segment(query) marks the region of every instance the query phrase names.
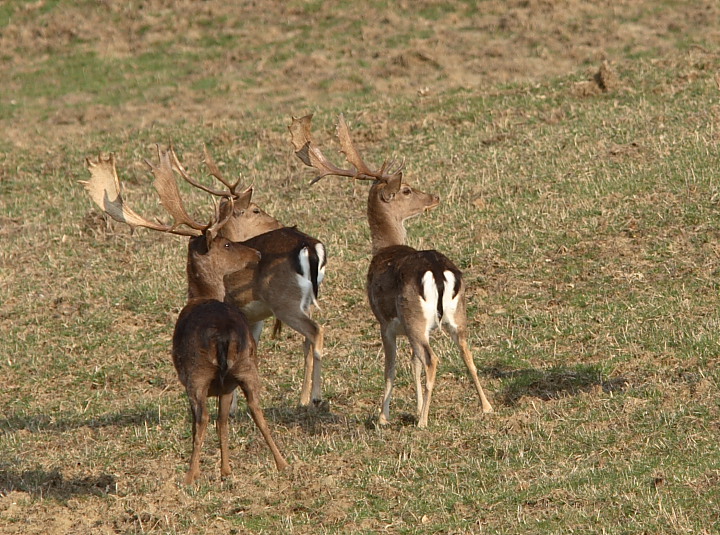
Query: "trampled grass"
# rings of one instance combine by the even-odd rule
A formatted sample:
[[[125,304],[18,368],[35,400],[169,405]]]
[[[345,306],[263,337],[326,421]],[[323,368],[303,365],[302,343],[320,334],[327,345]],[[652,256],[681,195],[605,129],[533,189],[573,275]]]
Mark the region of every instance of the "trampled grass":
[[[189,34],[176,38],[188,62],[166,65],[132,50],[111,60],[86,52],[87,41],[69,39],[56,46],[70,54],[62,61],[31,55],[37,73],[15,62],[9,87],[20,87],[28,107],[0,101],[8,135],[0,143],[0,327],[0,403],[0,531],[11,533],[575,533],[714,533],[720,529],[720,453],[718,247],[718,56],[702,41],[667,54],[634,45],[612,63],[618,81],[608,92],[594,88],[582,68],[530,80],[384,94],[382,81],[346,86],[324,79],[328,100],[259,85],[251,107],[224,112],[202,107],[229,98],[246,72],[197,75],[203,45],[210,61],[236,39],[212,34],[210,20],[244,36],[251,30],[220,12],[204,14]],[[331,257],[316,317],[327,327],[324,390],[329,412],[298,409],[302,340],[288,329],[275,341],[266,332],[261,344],[265,413],[292,468],[276,474],[264,442],[246,414],[240,414],[231,431],[233,476],[220,481],[215,432],[207,434],[201,482],[191,489],[181,486],[191,442],[187,403],[169,358],[171,330],[185,298],[183,239],[105,222],[77,182],[86,178],[83,157],[114,151],[127,202],[143,214],[162,216],[143,159],[153,157],[153,143],[172,141],[192,173],[201,176],[202,144],[206,142],[228,175],[242,174],[255,185],[255,200],[269,213],[325,241]],[[403,345],[389,428],[374,426],[382,391],[382,350],[363,287],[370,250],[365,217],[366,185],[328,178],[309,188],[310,174],[293,157],[286,129],[290,116],[315,111],[314,134],[328,155],[341,162],[333,136],[336,114],[343,111],[366,159],[374,163],[392,155],[405,157],[409,183],[442,196],[439,208],[407,223],[410,245],[439,248],[465,270],[472,345],[481,380],[497,412],[483,416],[462,362],[447,336],[434,337],[442,361],[427,430],[414,428],[414,396],[407,345]],[[262,36],[270,49],[265,66],[273,80],[299,49],[321,66],[313,23],[281,39]],[[98,74],[81,102],[62,101],[63,87],[82,86],[73,57],[95,62],[86,72]],[[446,22],[453,13],[481,17],[464,3],[428,4],[417,20]],[[320,3],[293,3],[287,17],[321,17],[324,27],[363,24],[322,16]],[[396,34],[403,48],[430,28],[416,22]],[[183,185],[192,213],[207,214],[207,198]],[[373,56],[342,54],[336,63],[345,69]],[[501,31],[516,36],[523,12],[507,18]],[[134,69],[100,76],[108,60]],[[50,64],[59,83],[29,91],[47,79]],[[27,15],[2,8],[3,21]],[[130,125],[134,108],[149,113]],[[652,15],[664,20],[668,13],[656,5]],[[158,100],[153,104],[151,79],[157,80]],[[46,15],[62,8],[48,2]],[[358,75],[343,69],[340,80]]]

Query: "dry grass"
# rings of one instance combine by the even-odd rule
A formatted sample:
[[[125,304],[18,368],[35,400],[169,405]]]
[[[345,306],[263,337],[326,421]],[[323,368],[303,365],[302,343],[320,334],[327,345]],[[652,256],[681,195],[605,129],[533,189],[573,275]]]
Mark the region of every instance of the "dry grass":
[[[716,5],[709,2],[676,7],[646,2],[600,8],[569,1],[558,5],[539,2],[465,4],[423,2],[417,15],[410,6],[371,3],[365,17],[354,4],[336,3],[343,17],[328,14],[321,3],[293,2],[260,10],[208,2],[190,19],[194,4],[179,4],[174,13],[149,2],[142,11],[106,5],[109,39],[101,42],[84,4],[18,3],[0,8],[4,63],[0,71],[12,97],[0,96],[0,152],[0,368],[2,375],[0,433],[0,530],[4,533],[430,533],[712,533],[720,530],[718,319],[718,106]],[[152,142],[174,140],[185,164],[199,175],[202,143],[207,142],[229,175],[242,173],[256,185],[256,199],[269,213],[324,240],[331,259],[317,318],[327,326],[325,383],[329,412],[298,409],[301,340],[287,329],[279,340],[263,339],[264,408],[291,469],[278,475],[264,443],[246,414],[234,423],[231,437],[234,474],[220,481],[215,436],[208,434],[201,483],[190,489],[180,485],[191,447],[187,402],[168,357],[172,326],[185,297],[183,239],[105,223],[76,182],[87,177],[81,159],[99,151],[116,151],[126,197],[142,214],[160,214],[142,159],[151,155]],[[308,189],[309,176],[292,155],[286,128],[290,116],[315,111],[316,138],[334,156],[333,120],[343,110],[368,160],[405,155],[410,182],[442,196],[442,206],[409,225],[411,245],[439,248],[461,266],[468,280],[471,341],[483,384],[497,412],[484,417],[458,354],[441,334],[435,342],[442,359],[428,430],[414,428],[414,397],[407,358],[403,358],[391,412],[395,423],[384,430],[373,425],[382,392],[382,347],[362,290],[370,248],[364,215],[365,186],[330,179]],[[202,213],[207,199],[185,189],[194,213]]]

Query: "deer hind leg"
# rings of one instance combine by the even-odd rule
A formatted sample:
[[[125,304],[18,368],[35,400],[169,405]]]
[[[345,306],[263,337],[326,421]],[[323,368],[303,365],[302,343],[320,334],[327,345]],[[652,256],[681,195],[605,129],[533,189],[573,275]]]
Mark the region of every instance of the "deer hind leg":
[[[421,381],[417,381],[417,371],[416,374],[416,385],[422,392],[422,405],[419,401],[420,396],[418,394],[418,428],[427,428],[430,404],[436,378],[437,367],[439,360],[432,350],[427,340],[419,340],[411,338],[410,342],[413,352],[416,370],[420,366],[425,368],[425,386],[421,389]]]
[[[458,347],[462,356],[469,373],[472,379],[481,402],[483,413],[492,413],[493,409],[484,392],[479,380],[473,358],[469,350],[466,337],[464,330],[452,324],[445,324],[454,342]]]
[[[190,408],[193,421],[192,433],[193,435],[193,445],[189,469],[185,477],[185,484],[191,485],[200,474],[200,457],[205,434],[209,420],[209,414],[207,408],[207,387],[204,385],[200,387],[195,387],[189,384],[187,390],[190,403]]]
[[[424,401],[424,397],[422,381],[422,373],[425,366],[423,360],[416,357],[413,351],[412,365],[415,383],[415,387],[418,419],[422,412]]]
[[[323,353],[323,328],[303,312],[299,311],[278,310],[275,317],[305,337],[304,347],[305,353],[305,364],[303,384],[301,394],[300,404],[306,406],[319,403],[322,399],[321,386],[321,373]]]
[[[289,465],[280,452],[272,436],[259,403],[260,382],[256,366],[252,366],[249,370],[245,370],[242,375],[235,376],[246,398],[248,409],[254,422],[261,433],[271,451],[274,458],[277,469],[282,470]]]
[[[378,422],[381,425],[386,425],[390,422],[389,409],[394,382],[396,375],[397,336],[396,330],[393,324],[391,323],[381,328],[381,334],[385,358],[384,369],[385,386],[384,391],[381,411]]]
[[[253,338],[257,347],[264,325],[264,320],[259,320],[261,321],[254,322],[250,324],[250,331]],[[234,390],[232,394],[232,400],[229,411],[230,416],[235,417],[237,412],[238,398],[238,391]]]
[[[228,444],[229,438],[229,428],[228,423],[231,404],[233,400],[233,393],[221,394],[218,400],[218,417],[216,425],[218,435],[220,444],[221,460],[221,476],[225,477],[231,474],[231,470],[229,460],[229,448]]]

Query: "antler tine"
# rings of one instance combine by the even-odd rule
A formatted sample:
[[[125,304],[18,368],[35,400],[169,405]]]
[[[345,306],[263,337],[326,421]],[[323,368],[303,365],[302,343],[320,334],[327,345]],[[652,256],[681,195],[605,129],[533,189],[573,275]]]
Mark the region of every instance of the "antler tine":
[[[398,174],[404,169],[405,165],[405,157],[394,170],[391,169],[395,166],[396,160],[394,157],[391,161],[385,160],[379,172],[379,174],[388,177],[392,177]],[[387,168],[388,172],[384,172]]]
[[[306,165],[320,171],[320,175],[314,178],[310,183],[313,184],[326,176],[334,175],[360,179],[364,178],[355,169],[344,169],[337,167],[331,163],[314,143],[311,133],[311,126],[312,114],[299,118],[292,117],[292,124],[288,127],[291,134],[291,141],[294,147],[296,156]]]
[[[171,146],[163,151],[158,144],[156,146],[159,164],[155,165],[149,161],[145,160],[155,178],[154,186],[160,198],[162,204],[166,210],[174,218],[174,226],[183,225],[199,231],[204,232],[211,225],[204,225],[197,222],[188,214],[184,207],[173,171],[173,167],[175,163],[180,164]]]
[[[211,240],[215,238],[220,230],[233,216],[235,199],[231,196],[226,196],[227,202],[225,203],[215,203],[215,212],[214,223],[211,224],[206,231],[206,235],[209,235]]]
[[[214,160],[207,149],[205,144],[203,148],[204,154],[204,162],[210,172],[210,174],[227,187],[230,193],[233,197],[237,195],[236,190],[241,181],[240,177],[234,184],[230,184],[222,175],[219,169]]]
[[[392,174],[387,174],[388,162],[384,163],[378,171],[372,171],[363,160],[359,152],[353,143],[344,117],[341,113],[338,120],[336,133],[341,146],[341,151],[354,169],[340,169],[331,164],[318,148],[314,146],[310,132],[312,115],[305,116],[299,119],[292,117],[292,123],[289,127],[293,144],[295,148],[295,154],[307,165],[321,171],[320,175],[314,178],[311,182],[311,185],[328,175],[345,176],[360,180],[375,180],[386,181],[403,169],[404,161]],[[394,165],[394,159],[389,165]]]
[[[115,165],[115,156],[111,154],[104,160],[100,154],[96,162],[86,157],[85,162],[91,176],[89,181],[81,181],[91,198],[100,209],[116,221],[127,224],[133,229],[139,226],[154,230],[187,236],[196,236],[201,233],[196,229],[180,229],[160,223],[153,222],[139,215],[126,205],[121,195],[120,184]]]
[[[189,175],[179,160],[172,145],[170,145],[168,151],[171,164],[171,169],[177,171],[185,181],[195,187],[213,195],[223,197],[228,196],[228,192],[214,189],[204,185],[198,182]]]
[[[359,152],[353,143],[351,139],[348,127],[343,114],[339,114],[336,134],[341,145],[341,151],[345,156],[347,161],[357,169],[357,178],[364,177],[362,178],[379,179],[378,174],[371,171],[361,157]]]

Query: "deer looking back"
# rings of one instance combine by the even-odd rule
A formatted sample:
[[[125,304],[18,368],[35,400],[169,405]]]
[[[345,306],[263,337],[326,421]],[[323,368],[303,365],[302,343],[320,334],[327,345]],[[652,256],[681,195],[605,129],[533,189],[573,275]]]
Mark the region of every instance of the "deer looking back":
[[[219,190],[202,184],[193,179],[181,164],[172,147],[165,149],[157,147],[157,163],[147,162],[155,178],[154,184],[163,205],[175,221],[171,226],[143,218],[126,205],[120,193],[120,185],[113,156],[88,163],[92,178],[85,185],[98,206],[110,216],[133,227],[139,226],[189,237],[187,264],[188,296],[209,295],[221,301],[226,293],[222,275],[214,264],[212,256],[207,256],[206,231],[209,227],[195,221],[185,210],[175,178],[176,173],[193,186],[222,199],[217,208],[215,234],[236,242],[243,242],[262,253],[263,258],[249,291],[232,291],[232,300],[248,318],[254,339],[258,342],[263,326],[263,321],[273,315],[305,337],[304,352],[305,369],[300,401],[304,405],[321,402],[321,364],[323,353],[323,329],[311,316],[311,308],[316,302],[319,286],[323,279],[326,260],[325,247],[321,242],[291,227],[286,227],[251,202],[253,189],[238,190],[239,181],[232,183],[224,177],[206,149],[204,159],[211,175],[225,187]]]
[[[229,195],[207,225],[198,224],[185,212],[172,174],[152,165],[156,179],[155,185],[166,208],[177,222],[172,226],[148,221],[126,206],[120,194],[113,156],[106,159],[86,160],[92,179],[85,184],[92,198],[109,216],[133,226],[142,226],[162,231],[191,236],[189,250],[200,259],[196,262],[199,272],[207,274],[205,284],[195,286],[187,303],[179,315],[173,335],[172,358],[181,383],[185,386],[193,419],[193,448],[189,469],[185,478],[186,483],[191,484],[200,474],[199,459],[208,422],[207,396],[218,396],[218,431],[221,449],[221,475],[230,474],[228,451],[228,416],[235,389],[239,386],[245,395],[250,413],[272,452],[278,469],[287,466],[272,437],[259,404],[260,384],[256,346],[246,319],[236,306],[222,302],[224,295],[224,277],[233,275],[238,284],[255,280],[261,253],[251,248],[216,235],[231,218],[235,199]],[[161,163],[169,155],[158,150]],[[177,228],[180,222],[189,229]]]
[[[467,341],[467,321],[465,307],[465,287],[461,272],[448,258],[436,250],[420,251],[405,245],[406,235],[404,224],[407,219],[439,205],[439,197],[412,188],[403,181],[402,164],[393,169],[393,164],[384,163],[379,170],[373,171],[366,165],[352,142],[345,120],[340,116],[337,132],[341,148],[352,168],[342,169],[332,164],[314,144],[311,135],[311,115],[294,120],[290,128],[296,155],[306,164],[321,172],[314,182],[325,176],[332,175],[373,181],[368,197],[367,214],[371,235],[373,256],[368,270],[366,288],[371,308],[379,323],[385,356],[385,386],[379,424],[389,423],[389,407],[396,371],[397,335],[407,335],[413,354],[413,368],[416,390],[418,427],[427,427],[430,402],[435,382],[438,360],[429,343],[430,332],[439,326],[446,329],[460,350],[481,402],[483,412],[491,412],[492,408],[482,389]],[[425,386],[422,385],[422,370],[425,370]]]
[[[249,412],[272,452],[278,470],[285,468],[287,463],[274,442],[259,402],[260,382],[255,341],[252,336],[246,318],[236,306],[208,297],[198,297],[190,299],[179,315],[173,335],[172,356],[179,379],[186,389],[193,419],[193,446],[189,469],[185,478],[186,484],[192,484],[200,474],[199,459],[209,418],[207,396],[218,396],[218,417],[217,424],[221,453],[221,476],[230,475],[228,443],[228,420],[234,391],[239,386],[246,398]],[[209,249],[206,254],[213,259],[219,272],[228,275],[233,274],[237,282],[252,280],[260,259],[260,253],[253,249],[221,238],[215,238],[209,242]]]

